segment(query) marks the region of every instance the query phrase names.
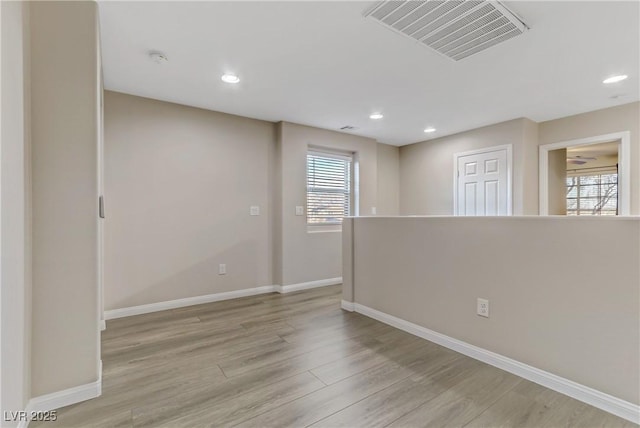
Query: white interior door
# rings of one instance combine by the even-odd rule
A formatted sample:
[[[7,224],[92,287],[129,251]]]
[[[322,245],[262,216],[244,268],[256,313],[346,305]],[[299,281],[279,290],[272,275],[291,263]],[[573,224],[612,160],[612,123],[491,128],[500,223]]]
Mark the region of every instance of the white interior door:
[[[463,153],[456,156],[457,163],[456,188],[456,215],[471,216],[511,215],[510,186],[510,149],[506,148],[490,148],[483,152]]]

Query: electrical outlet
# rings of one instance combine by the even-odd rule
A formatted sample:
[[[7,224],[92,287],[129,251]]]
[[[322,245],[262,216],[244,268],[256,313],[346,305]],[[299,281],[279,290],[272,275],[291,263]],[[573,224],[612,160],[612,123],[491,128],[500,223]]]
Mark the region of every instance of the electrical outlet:
[[[250,215],[253,216],[259,216],[260,214],[260,210],[259,206],[251,206],[250,209]]]
[[[489,301],[486,299],[478,298],[477,301],[477,315],[489,318]]]
[[[295,209],[295,215],[298,216],[303,216],[304,214],[304,210],[303,206],[296,206]]]
[[[219,275],[225,275],[226,273],[226,264],[219,264]]]

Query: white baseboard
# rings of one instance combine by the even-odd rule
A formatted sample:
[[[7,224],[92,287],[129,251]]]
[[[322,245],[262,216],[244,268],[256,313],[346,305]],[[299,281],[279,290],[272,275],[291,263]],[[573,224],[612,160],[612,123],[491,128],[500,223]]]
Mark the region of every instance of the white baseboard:
[[[284,294],[286,293],[331,285],[342,284],[342,277],[333,278],[289,285],[270,285],[252,288],[192,297],[154,303],[118,309],[104,311],[104,320],[108,320],[137,315],[178,308],[207,303],[275,292]]]
[[[98,397],[102,394],[102,363],[100,363],[98,380],[94,382],[51,393],[36,397],[30,399],[25,409],[28,419],[19,423],[17,428],[27,428],[29,424],[32,412],[46,412]]]
[[[342,283],[342,277],[333,278],[313,281],[282,286],[280,285],[274,286],[276,287],[276,291],[283,294],[286,293],[314,288],[340,284]]]
[[[125,317],[178,308],[189,306],[250,296],[274,292],[276,286],[270,285],[259,287],[234,291],[218,293],[155,303],[137,306],[105,311],[104,316],[105,320],[115,319]]]
[[[341,302],[341,307],[342,309],[350,312],[354,312],[355,310],[355,306],[354,302],[351,302],[343,300]]]
[[[640,425],[640,406],[572,381],[487,350],[447,336],[410,322],[360,304],[356,303],[352,305],[357,312],[412,334],[443,346],[511,373],[588,404]]]

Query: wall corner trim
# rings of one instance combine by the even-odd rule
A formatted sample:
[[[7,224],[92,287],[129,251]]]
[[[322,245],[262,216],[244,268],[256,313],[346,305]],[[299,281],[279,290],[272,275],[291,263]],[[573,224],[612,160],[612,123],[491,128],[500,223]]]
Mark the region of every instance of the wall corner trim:
[[[341,308],[346,311],[353,312],[355,311],[355,303],[344,300],[342,300],[341,303]]]
[[[275,292],[283,294],[291,292],[332,285],[342,284],[342,277],[333,278],[288,285],[269,285],[252,288],[192,297],[160,302],[105,311],[104,314],[104,320],[108,320],[149,313],[201,304],[227,300]]]
[[[59,391],[31,398],[28,403],[25,410],[27,414],[27,420],[19,423],[17,428],[27,428],[32,417],[32,412],[46,412],[98,397],[102,394],[102,364],[100,361],[100,368],[98,378],[95,382],[85,384]]]
[[[438,344],[470,357],[486,363],[553,390],[640,425],[640,406],[570,380],[528,365],[504,356],[450,337],[402,319],[357,303],[352,303],[355,311],[369,317],[414,335]]]

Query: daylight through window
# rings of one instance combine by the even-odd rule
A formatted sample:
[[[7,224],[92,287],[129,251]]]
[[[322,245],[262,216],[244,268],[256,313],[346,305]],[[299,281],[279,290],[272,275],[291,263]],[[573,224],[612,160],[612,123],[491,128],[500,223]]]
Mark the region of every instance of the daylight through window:
[[[307,224],[312,225],[322,225],[341,224],[343,217],[350,215],[352,202],[352,155],[328,153],[309,151],[307,155]]]
[[[618,208],[618,173],[605,173],[607,174],[583,175],[571,176],[566,178],[567,188],[567,215],[616,215]]]

